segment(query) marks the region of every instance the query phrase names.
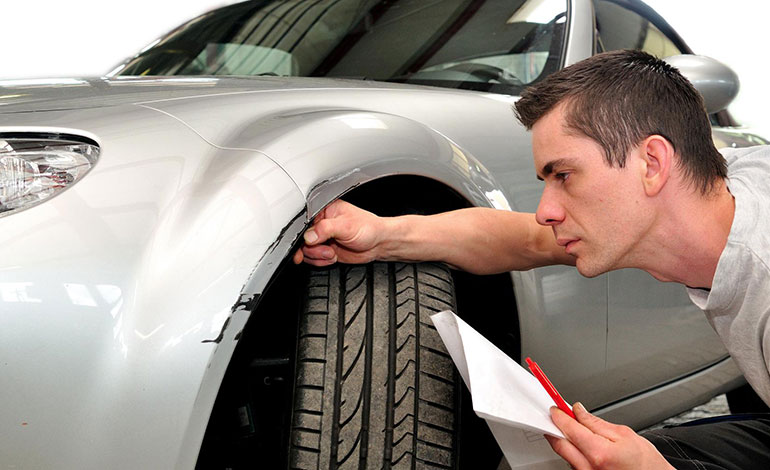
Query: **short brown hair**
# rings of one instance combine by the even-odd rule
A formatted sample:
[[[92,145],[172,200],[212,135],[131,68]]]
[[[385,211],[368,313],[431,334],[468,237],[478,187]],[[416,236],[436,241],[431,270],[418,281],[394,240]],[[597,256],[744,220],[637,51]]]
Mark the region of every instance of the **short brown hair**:
[[[713,143],[710,124],[702,97],[687,79],[675,68],[664,61],[644,52],[635,50],[621,50],[599,54],[558,71],[542,81],[527,88],[515,105],[515,112],[519,120],[530,130],[537,121],[559,104],[565,103],[566,127],[596,141],[604,150],[606,163],[610,166],[624,167],[629,150],[650,135],[661,135],[671,143],[679,157],[678,164],[687,179],[704,194],[709,193],[717,182],[726,177],[727,169],[726,162]]]

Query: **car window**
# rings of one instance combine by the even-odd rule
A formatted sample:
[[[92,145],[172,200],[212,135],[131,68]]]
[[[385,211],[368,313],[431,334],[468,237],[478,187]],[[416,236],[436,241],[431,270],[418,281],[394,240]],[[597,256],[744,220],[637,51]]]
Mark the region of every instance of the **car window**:
[[[635,12],[625,8],[612,1],[602,0],[594,0],[594,6],[596,18],[597,42],[597,52],[625,49],[636,49],[645,51],[659,58],[663,58],[683,53],[671,39],[646,18]]]
[[[249,1],[214,10],[181,26],[122,66],[114,75],[234,75],[327,76],[403,82],[516,94],[524,86],[541,79],[560,67],[566,16],[566,0],[282,0],[278,1]]]

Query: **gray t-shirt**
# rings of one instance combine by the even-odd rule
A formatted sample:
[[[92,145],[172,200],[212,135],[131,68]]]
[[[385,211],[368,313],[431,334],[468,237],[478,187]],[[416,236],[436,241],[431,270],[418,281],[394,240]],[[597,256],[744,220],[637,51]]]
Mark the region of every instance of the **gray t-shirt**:
[[[735,200],[735,214],[726,246],[719,259],[711,290],[688,289],[691,300],[704,311],[709,321],[749,383],[766,403],[770,403],[770,326],[767,322],[770,318],[770,146],[720,150],[728,162],[728,176],[727,185]]]

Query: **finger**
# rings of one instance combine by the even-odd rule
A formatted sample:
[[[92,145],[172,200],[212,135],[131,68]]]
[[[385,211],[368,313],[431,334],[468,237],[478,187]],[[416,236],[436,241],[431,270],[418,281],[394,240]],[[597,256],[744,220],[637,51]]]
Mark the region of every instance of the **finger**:
[[[317,260],[328,260],[334,258],[336,255],[335,249],[328,245],[319,245],[315,246],[304,246],[302,249],[304,257]]]
[[[622,430],[624,427],[610,423],[589,413],[582,404],[578,402],[573,407],[573,411],[576,417],[577,421],[594,433],[604,437],[614,442],[621,438],[623,434]]]
[[[306,246],[302,247],[303,257],[303,261],[308,264],[315,266],[327,266],[338,262],[338,257],[336,251],[328,245],[318,245],[320,246],[310,247]]]
[[[307,264],[318,267],[324,267],[329,266],[336,263],[338,258],[334,258],[329,260],[325,259],[320,260],[305,258],[304,261]]]
[[[361,252],[347,249],[344,245],[339,244],[334,241],[330,241],[327,245],[333,249],[337,259],[340,262],[348,264],[363,264],[375,261],[375,258],[370,251],[365,251]]]
[[[569,416],[561,410],[556,407],[551,407],[551,417],[553,422],[562,432],[569,441],[584,455],[593,455],[601,451],[603,447],[609,443],[608,439],[600,435],[596,434],[577,420]]]
[[[294,264],[298,264],[302,263],[304,257],[303,254],[302,249],[298,249],[294,254],[293,256],[293,260]]]
[[[327,266],[336,263],[338,260],[337,254],[334,251],[326,252],[320,254],[316,253],[312,253],[308,254],[308,248],[304,247],[302,255],[304,263],[312,264],[314,266]],[[329,250],[329,247],[324,246],[325,250]]]
[[[326,218],[319,221],[305,232],[303,236],[306,245],[317,245],[339,236],[338,224],[332,219]]]
[[[559,438],[548,435],[544,436],[554,451],[568,463],[574,470],[592,470],[590,463],[576,447],[566,439]]]
[[[317,243],[321,243],[323,241],[319,241],[319,237],[317,232],[315,229],[315,225],[304,232],[303,238],[306,245],[312,245]]]

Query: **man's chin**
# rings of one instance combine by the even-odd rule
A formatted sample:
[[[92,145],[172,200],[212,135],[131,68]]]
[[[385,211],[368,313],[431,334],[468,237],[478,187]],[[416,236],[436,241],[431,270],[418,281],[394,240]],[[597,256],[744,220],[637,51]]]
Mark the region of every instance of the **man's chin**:
[[[576,262],[576,267],[579,273],[583,276],[589,278],[593,278],[605,273],[610,269],[608,269],[588,262],[584,259],[577,257]]]

